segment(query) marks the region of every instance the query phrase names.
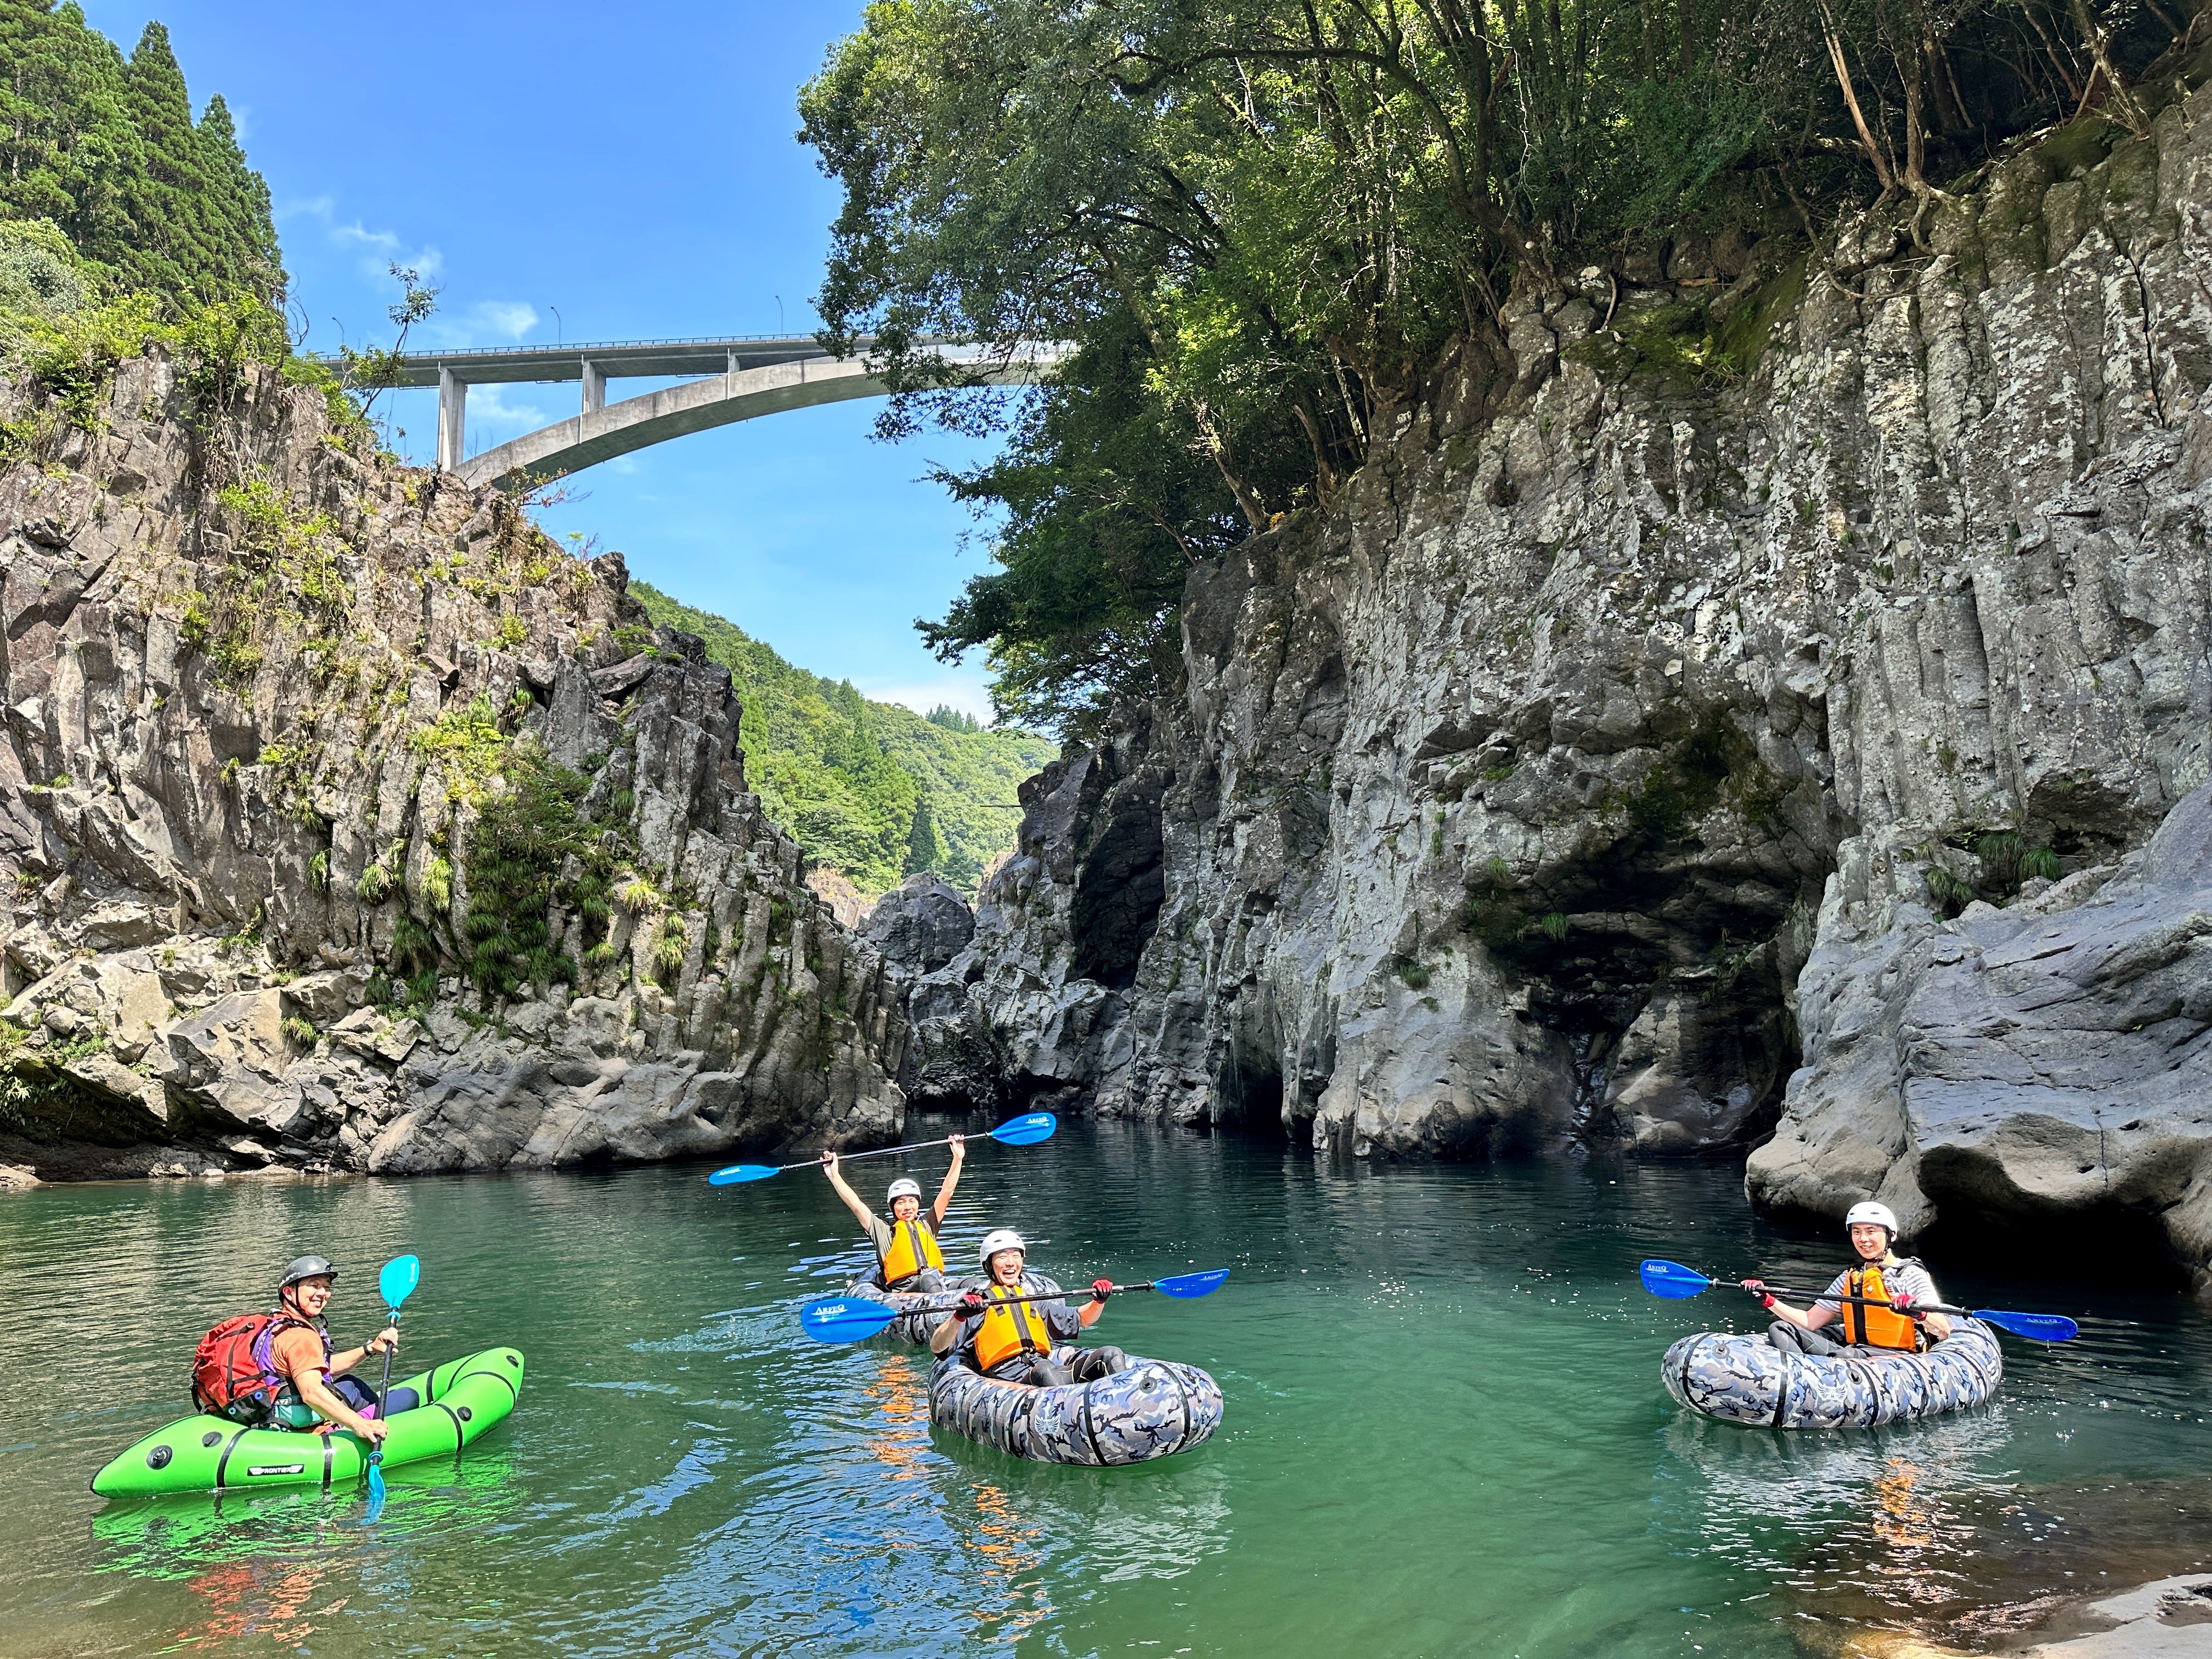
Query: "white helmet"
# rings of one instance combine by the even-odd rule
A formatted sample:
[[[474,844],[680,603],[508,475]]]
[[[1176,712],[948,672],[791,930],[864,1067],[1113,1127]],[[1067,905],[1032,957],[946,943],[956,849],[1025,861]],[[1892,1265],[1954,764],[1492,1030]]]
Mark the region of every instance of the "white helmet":
[[[921,1196],[921,1189],[916,1182],[909,1178],[900,1178],[890,1184],[887,1194],[887,1202],[895,1203],[897,1199],[903,1196],[915,1197],[918,1201]]]
[[[1864,1201],[1850,1207],[1844,1218],[1846,1229],[1863,1224],[1880,1225],[1894,1239],[1900,1231],[1897,1217],[1889,1207],[1878,1202]]]
[[[1006,1250],[1016,1250],[1026,1255],[1026,1245],[1021,1235],[1011,1230],[1000,1229],[988,1233],[982,1240],[979,1253],[981,1263],[987,1268],[994,1255]]]

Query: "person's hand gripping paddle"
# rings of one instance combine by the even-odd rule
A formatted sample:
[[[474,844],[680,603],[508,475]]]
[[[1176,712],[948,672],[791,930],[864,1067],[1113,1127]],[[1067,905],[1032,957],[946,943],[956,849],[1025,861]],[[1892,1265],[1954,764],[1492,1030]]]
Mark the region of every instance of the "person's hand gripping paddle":
[[[401,1306],[420,1281],[421,1264],[417,1257],[409,1254],[387,1262],[380,1273],[379,1289],[388,1311],[388,1323],[396,1328],[401,1318]],[[386,1499],[386,1486],[380,1469],[383,1446],[380,1443],[372,1447],[368,1465],[368,1498],[363,1524],[372,1524],[380,1518]],[[388,1391],[392,1349],[387,1346],[383,1352],[382,1375],[377,1393],[376,1411],[379,1420],[383,1420],[384,1403]]]
[[[989,1139],[1009,1146],[1027,1146],[1051,1138],[1056,1127],[1056,1117],[1049,1112],[1033,1112],[1012,1119],[989,1132]],[[795,1168],[821,1169],[819,1156],[799,1163],[779,1166],[738,1164],[715,1170],[708,1176],[708,1184],[721,1186],[760,1181]],[[868,1158],[888,1156],[948,1144],[948,1138],[921,1143],[842,1154],[842,1161],[848,1163]],[[966,1143],[972,1148],[981,1137],[969,1137]]]

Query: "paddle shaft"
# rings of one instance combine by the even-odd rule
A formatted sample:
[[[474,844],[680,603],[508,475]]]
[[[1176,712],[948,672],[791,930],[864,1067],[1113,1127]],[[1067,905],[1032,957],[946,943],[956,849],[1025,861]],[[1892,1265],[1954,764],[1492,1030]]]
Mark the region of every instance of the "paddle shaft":
[[[1765,1292],[1779,1297],[1796,1298],[1814,1303],[1832,1302],[1887,1309],[1897,1312],[1893,1303],[1887,1299],[1829,1295],[1825,1292],[1816,1293],[1766,1285]],[[1972,1310],[1948,1304],[1913,1303],[1909,1310],[1910,1313],[1936,1313],[1951,1316],[1975,1317]]]
[[[951,1144],[952,1136],[933,1140],[897,1146],[838,1154],[840,1163],[901,1153]],[[778,1173],[798,1169],[823,1167],[823,1159],[818,1156],[814,1158],[781,1166],[773,1166]],[[988,1135],[979,1137],[963,1137],[963,1139],[990,1139]]]
[[[1063,1299],[1079,1293],[1084,1287],[1079,1287],[1077,1291],[1062,1291],[1030,1293],[1017,1297],[989,1298],[989,1305],[1006,1305],[1012,1304]],[[951,1303],[929,1305],[908,1311],[919,1313],[948,1313],[958,1311],[961,1305],[957,1298]],[[1146,1281],[1142,1283],[1114,1285],[1110,1293],[1121,1293],[1156,1289],[1155,1281]],[[1094,1295],[1082,1298],[1086,1301],[1101,1299]]]
[[[385,1402],[388,1391],[392,1349],[387,1346],[384,1351],[381,1376],[375,1397],[375,1413],[377,1420],[383,1421]],[[368,1466],[373,1469],[381,1463],[382,1446],[380,1442],[372,1446]],[[388,1307],[389,1323],[396,1329],[402,1317],[400,1310]]]

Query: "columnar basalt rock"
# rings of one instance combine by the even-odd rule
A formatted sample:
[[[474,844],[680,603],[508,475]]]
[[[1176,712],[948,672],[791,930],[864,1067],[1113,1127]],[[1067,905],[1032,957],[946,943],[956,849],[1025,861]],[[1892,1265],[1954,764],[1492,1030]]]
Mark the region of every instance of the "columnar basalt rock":
[[[1998,940],[2140,846],[2207,775],[2211,691],[2212,259],[2205,247],[2212,92],[2165,108],[2147,141],[2089,118],[1925,214],[1885,207],[1826,242],[1581,272],[1568,293],[1512,301],[1504,358],[1462,354],[1325,511],[1301,513],[1189,580],[1182,684],[1029,786],[1019,850],[984,890],[965,981],[970,1014],[1013,1035],[1009,1077],[1022,1091],[1079,1090],[1103,1111],[1181,1120],[1279,1119],[1318,1145],[1386,1153],[1620,1146],[1656,1153],[1745,1147],[1784,1127],[1751,1166],[1754,1197],[1831,1214],[1874,1190],[1974,1214],[2001,1200],[2003,1124],[2020,1126],[2064,1043],[1998,1058],[1960,1011],[1939,1037],[1911,1012]],[[2034,1205],[2132,1206],[2152,1217],[2202,1182],[2212,1135],[2168,1114],[2138,1129],[2160,1174],[2085,1143],[2086,1092],[2044,1160],[2079,1158],[2078,1178],[2014,1171]],[[2165,1024],[2100,1039],[2115,1102],[2181,1078],[2187,1028]],[[1930,1128],[1917,1080],[1988,1064],[1977,1130]],[[2191,1009],[2197,955],[2183,954],[2122,983],[2166,987]],[[2205,1258],[2201,1217],[2170,1231],[2185,1260]]]
[[[159,352],[123,364],[96,433],[67,430],[54,453],[14,459],[0,476],[0,615],[7,714],[0,744],[0,988],[13,1082],[0,1100],[0,1162],[63,1174],[272,1166],[404,1172],[717,1153],[736,1146],[881,1139],[900,1126],[904,1013],[879,951],[842,928],[804,882],[801,855],[748,792],[731,678],[690,637],[645,626],[617,555],[580,562],[556,549],[504,498],[382,460],[331,424],[321,397],[252,368],[212,412]],[[525,762],[569,781],[561,818],[610,878],[592,887],[573,849],[544,878],[556,894],[541,948],[517,983],[486,989],[485,953],[524,952],[498,908],[471,904],[482,822]]]

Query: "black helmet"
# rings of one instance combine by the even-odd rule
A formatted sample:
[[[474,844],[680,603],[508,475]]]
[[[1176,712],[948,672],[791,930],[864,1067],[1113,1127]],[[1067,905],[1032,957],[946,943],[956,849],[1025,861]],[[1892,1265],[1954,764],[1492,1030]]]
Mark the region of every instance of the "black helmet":
[[[326,1260],[319,1256],[310,1255],[300,1257],[292,1261],[286,1269],[279,1285],[280,1292],[304,1280],[318,1277],[329,1279],[334,1285],[337,1275],[336,1270]]]

